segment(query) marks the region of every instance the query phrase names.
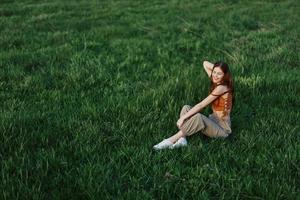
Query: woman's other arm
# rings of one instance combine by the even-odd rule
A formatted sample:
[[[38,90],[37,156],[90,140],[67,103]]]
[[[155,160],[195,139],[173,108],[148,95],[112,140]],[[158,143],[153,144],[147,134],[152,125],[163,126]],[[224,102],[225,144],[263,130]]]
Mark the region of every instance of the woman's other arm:
[[[194,115],[195,114],[199,112],[204,108],[214,101],[216,98],[227,90],[227,87],[222,85],[219,85],[214,89],[210,95],[209,95],[199,103],[197,104],[190,110],[181,117],[184,120],[188,119]],[[215,95],[212,95],[213,94]]]
[[[212,71],[214,64],[213,64],[208,61],[204,61],[203,64],[203,66],[205,70],[209,77],[211,76]]]

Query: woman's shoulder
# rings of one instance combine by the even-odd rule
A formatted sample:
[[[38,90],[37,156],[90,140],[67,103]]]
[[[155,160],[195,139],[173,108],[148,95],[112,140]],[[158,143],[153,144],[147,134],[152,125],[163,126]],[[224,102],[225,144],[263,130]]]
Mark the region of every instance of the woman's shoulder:
[[[221,94],[229,90],[228,86],[226,85],[219,85],[217,86],[216,86],[212,92],[212,93],[220,95]]]

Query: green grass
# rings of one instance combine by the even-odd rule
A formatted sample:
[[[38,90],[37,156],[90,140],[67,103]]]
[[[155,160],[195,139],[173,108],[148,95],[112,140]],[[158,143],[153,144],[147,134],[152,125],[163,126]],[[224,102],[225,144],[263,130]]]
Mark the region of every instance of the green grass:
[[[30,0],[16,1],[2,0],[0,4],[0,89],[1,112],[0,117],[1,199],[273,199],[299,199],[300,134],[299,125],[300,86],[299,53],[299,16],[300,4],[297,0],[275,1],[202,0],[142,1],[95,1],[45,1]],[[176,122],[183,104],[195,105],[208,94],[209,82],[202,67],[203,60],[215,61],[223,60],[228,63],[234,76],[236,95],[236,101],[232,115],[233,136],[227,139],[212,139],[198,133],[188,138],[189,144],[187,148],[154,152],[151,147],[164,138],[177,132]],[[204,109],[203,114],[210,114],[210,109]]]

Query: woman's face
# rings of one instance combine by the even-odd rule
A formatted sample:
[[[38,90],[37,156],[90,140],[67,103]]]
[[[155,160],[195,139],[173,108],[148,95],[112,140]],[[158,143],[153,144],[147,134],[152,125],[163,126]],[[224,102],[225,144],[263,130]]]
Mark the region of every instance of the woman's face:
[[[222,71],[220,67],[215,67],[212,73],[212,79],[213,83],[217,83],[221,82],[224,76],[224,72]]]

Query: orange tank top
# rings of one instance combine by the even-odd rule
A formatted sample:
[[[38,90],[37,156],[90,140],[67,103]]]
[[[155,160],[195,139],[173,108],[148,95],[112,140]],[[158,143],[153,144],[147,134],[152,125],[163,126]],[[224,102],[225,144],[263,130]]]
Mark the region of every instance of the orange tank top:
[[[228,91],[225,92],[219,95],[215,95],[211,93],[214,96],[219,96],[218,98],[213,101],[211,105],[213,110],[218,111],[223,111],[223,116],[227,115],[229,109],[230,111],[232,107],[232,93]],[[225,93],[229,93],[227,97],[225,98],[224,98],[221,96],[225,94]]]

